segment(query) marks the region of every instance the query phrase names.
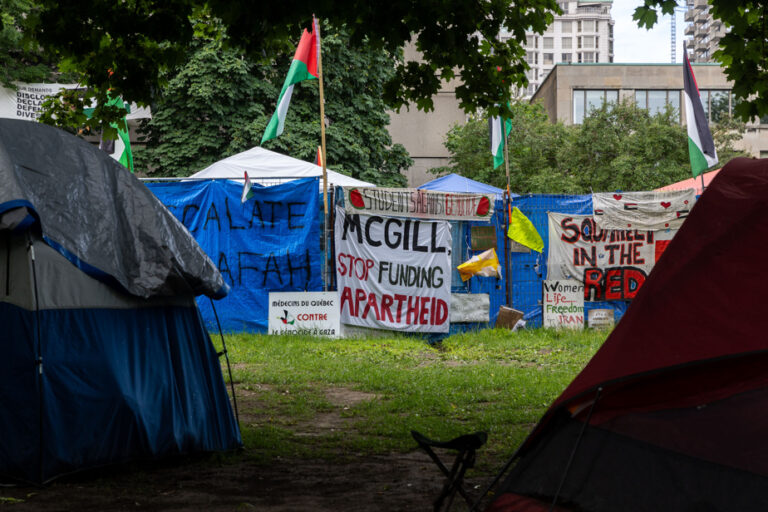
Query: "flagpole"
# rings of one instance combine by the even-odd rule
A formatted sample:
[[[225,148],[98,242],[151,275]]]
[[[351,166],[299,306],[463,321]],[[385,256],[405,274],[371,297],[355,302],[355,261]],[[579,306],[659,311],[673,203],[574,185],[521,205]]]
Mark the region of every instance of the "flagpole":
[[[510,174],[508,152],[508,146],[506,126],[506,121],[504,117],[500,116],[502,124],[502,135],[504,143],[504,155],[506,178],[506,200],[507,206],[506,227],[504,236],[505,244],[505,255],[506,289],[507,306],[512,307],[511,292],[511,287],[510,254],[508,238],[509,223],[511,218]]]
[[[323,290],[328,291],[328,218],[329,213],[328,196],[328,185],[327,181],[326,152],[325,122],[324,107],[324,93],[323,80],[321,42],[319,22],[313,15],[314,30],[316,30],[318,47],[317,51],[318,59],[319,90],[320,102],[320,115],[322,159],[323,192],[324,230],[324,246],[323,279]]]

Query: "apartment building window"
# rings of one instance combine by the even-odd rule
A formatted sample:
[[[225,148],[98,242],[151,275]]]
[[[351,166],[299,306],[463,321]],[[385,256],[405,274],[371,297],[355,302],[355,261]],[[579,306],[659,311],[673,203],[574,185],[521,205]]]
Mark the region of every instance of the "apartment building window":
[[[538,64],[538,52],[537,52],[530,51],[526,52],[526,62],[529,64]]]
[[[578,62],[581,63],[594,63],[595,61],[595,53],[593,52],[582,52],[578,53]]]
[[[527,40],[526,45],[529,48],[538,48],[538,38],[535,36],[527,36]]]
[[[595,20],[580,20],[578,23],[579,28],[579,32],[596,32],[596,25]]]
[[[553,49],[554,47],[554,38],[552,37],[544,37],[543,40],[543,49]]]
[[[579,38],[581,42],[579,47],[582,48],[586,48],[591,49],[595,48],[595,36],[583,36]]]
[[[563,14],[568,14],[568,2],[558,2],[558,6],[559,6]]]
[[[573,31],[572,22],[571,20],[565,20],[560,22],[561,24],[561,32],[564,33],[570,33]]]
[[[605,103],[618,103],[618,89],[609,89],[605,90],[599,89],[597,90],[573,90],[573,124],[579,124],[583,123],[584,117],[591,111],[600,107]]]
[[[564,53],[562,54],[561,55],[561,61],[559,62],[568,63],[572,63],[572,57],[573,57],[571,53]]]
[[[561,48],[565,50],[566,49],[572,49],[572,38],[570,37],[563,37],[561,40]]]
[[[667,105],[670,105],[678,114],[678,120],[680,115],[680,98],[681,90],[635,90],[635,98],[637,106],[648,110],[652,116],[665,111]]]
[[[550,65],[554,64],[554,54],[552,53],[544,53],[543,56],[543,65]]]

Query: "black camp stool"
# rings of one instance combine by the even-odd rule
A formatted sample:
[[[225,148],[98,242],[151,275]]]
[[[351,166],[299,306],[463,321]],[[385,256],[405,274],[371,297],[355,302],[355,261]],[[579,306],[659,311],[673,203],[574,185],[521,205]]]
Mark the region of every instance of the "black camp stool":
[[[444,511],[449,511],[457,491],[471,507],[474,503],[463,487],[463,481],[466,470],[474,467],[476,450],[486,443],[487,435],[484,431],[460,436],[449,441],[443,442],[432,440],[412,429],[411,434],[417,443],[437,465],[447,479],[440,494],[434,502],[434,512],[441,512],[444,499],[449,498]],[[458,451],[450,471],[432,449],[439,448]]]

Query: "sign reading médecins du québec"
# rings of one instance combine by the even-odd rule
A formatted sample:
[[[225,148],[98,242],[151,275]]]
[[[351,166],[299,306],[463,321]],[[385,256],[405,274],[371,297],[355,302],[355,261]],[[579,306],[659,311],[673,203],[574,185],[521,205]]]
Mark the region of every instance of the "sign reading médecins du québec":
[[[269,292],[269,319],[268,324],[269,334],[295,334],[334,337],[340,336],[340,325],[339,298],[337,292]]]

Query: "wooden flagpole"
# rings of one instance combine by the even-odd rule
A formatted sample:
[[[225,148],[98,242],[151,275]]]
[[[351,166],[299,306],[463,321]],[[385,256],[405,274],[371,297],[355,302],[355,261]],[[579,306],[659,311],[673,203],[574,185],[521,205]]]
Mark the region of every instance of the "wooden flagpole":
[[[327,180],[325,122],[324,107],[324,95],[322,63],[321,40],[319,22],[313,14],[313,28],[316,32],[317,36],[317,45],[319,85],[320,107],[321,145],[323,188],[324,236],[323,288],[325,292],[328,290],[328,219],[329,214],[328,195],[328,184]]]
[[[508,232],[511,219],[511,205],[510,182],[510,175],[508,151],[508,144],[506,126],[506,120],[500,115],[502,126],[502,137],[504,141],[504,155],[506,178],[506,202],[507,208],[506,225],[506,229],[504,233],[505,247],[506,298],[507,306],[513,307],[511,296],[511,288],[512,284],[510,265],[510,253]]]

